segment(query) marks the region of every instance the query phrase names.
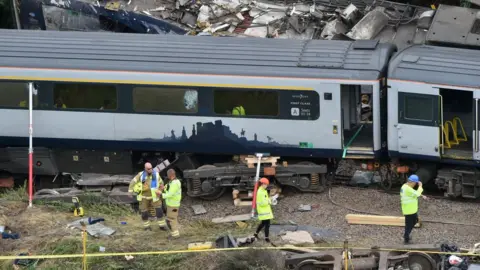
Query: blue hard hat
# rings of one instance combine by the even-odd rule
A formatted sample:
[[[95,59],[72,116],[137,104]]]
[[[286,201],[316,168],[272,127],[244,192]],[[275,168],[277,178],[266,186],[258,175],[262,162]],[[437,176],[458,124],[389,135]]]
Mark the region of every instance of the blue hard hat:
[[[412,182],[416,182],[415,183],[419,182],[419,177],[417,175],[413,174],[409,176],[408,180]]]

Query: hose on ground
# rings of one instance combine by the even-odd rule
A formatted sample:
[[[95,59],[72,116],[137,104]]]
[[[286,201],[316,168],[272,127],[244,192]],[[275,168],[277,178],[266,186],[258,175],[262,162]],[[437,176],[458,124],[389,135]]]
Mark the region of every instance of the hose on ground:
[[[332,204],[345,209],[349,210],[353,212],[370,215],[383,216],[384,214],[373,212],[354,209],[344,205],[342,205],[338,203],[333,200],[331,195],[332,187],[329,187],[328,194],[328,198],[329,200]],[[424,223],[430,223],[445,224],[454,225],[467,226],[480,227],[480,224],[460,223],[459,222],[443,221],[436,220],[422,219],[421,221]]]

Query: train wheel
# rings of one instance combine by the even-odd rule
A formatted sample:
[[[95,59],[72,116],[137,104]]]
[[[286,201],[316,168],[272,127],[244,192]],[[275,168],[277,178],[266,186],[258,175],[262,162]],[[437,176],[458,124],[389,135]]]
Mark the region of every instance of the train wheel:
[[[387,170],[383,178],[382,175],[383,175],[381,171],[380,170],[381,180],[381,186],[384,190],[388,191],[391,190],[393,183],[393,178],[396,178],[396,173],[391,170],[387,164],[385,168]]]
[[[218,188],[213,188],[213,190],[207,195],[202,196],[198,197],[200,198],[207,201],[211,201],[216,200],[222,196],[225,193],[226,189],[225,187],[216,187]],[[212,165],[204,165],[198,168],[197,169],[197,170],[208,169],[216,168],[216,166]]]
[[[226,190],[226,188],[218,188],[210,195],[201,196],[200,198],[207,201],[211,201],[219,199],[225,192]]]

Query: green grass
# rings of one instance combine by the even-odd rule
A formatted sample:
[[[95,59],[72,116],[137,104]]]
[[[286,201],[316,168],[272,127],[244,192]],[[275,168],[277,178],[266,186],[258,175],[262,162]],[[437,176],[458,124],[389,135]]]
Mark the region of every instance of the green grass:
[[[26,181],[23,186],[16,189],[4,189],[3,192],[0,188],[0,200],[11,201],[19,201],[28,202],[27,183]]]
[[[99,253],[99,247],[105,247],[105,253],[121,253],[166,250],[185,250],[190,242],[215,241],[217,237],[230,233],[237,236],[249,234],[257,224],[253,222],[247,222],[247,228],[241,229],[234,223],[216,224],[206,220],[195,221],[187,224],[181,223],[182,238],[168,242],[166,238],[167,234],[160,231],[155,227],[153,232],[144,233],[142,229],[139,215],[133,212],[130,207],[106,202],[100,203],[99,196],[87,195],[81,202],[87,216],[100,216],[106,219],[106,225],[115,229],[116,233],[111,236],[96,238],[88,236],[87,241],[87,253]],[[17,242],[4,242],[13,246],[14,252],[10,251],[7,246],[3,246],[7,251],[3,253],[0,245],[0,253],[7,255],[13,255],[27,251],[33,254],[58,255],[65,254],[81,254],[83,250],[81,234],[78,229],[66,230],[62,227],[75,219],[72,212],[72,203],[46,201],[34,201],[35,207],[31,210],[21,210],[27,206],[26,185],[16,189],[11,189],[0,193],[0,208],[8,218],[10,212],[15,218],[10,220],[11,224],[24,231],[21,239]],[[209,269],[213,270],[234,269],[282,269],[276,263],[280,261],[278,256],[279,252],[271,251],[248,250],[244,252],[222,252],[155,255],[135,255],[133,260],[127,261],[124,256],[106,257],[87,257],[88,270],[130,269],[180,269],[184,270]],[[82,263],[82,258],[71,258],[67,259],[51,259],[41,260],[35,269],[49,269],[53,270],[76,269],[81,269]],[[0,261],[0,269],[13,269],[11,261]],[[127,221],[127,225],[121,225],[119,221]],[[48,237],[40,237],[47,232]],[[40,235],[39,240],[34,237]]]

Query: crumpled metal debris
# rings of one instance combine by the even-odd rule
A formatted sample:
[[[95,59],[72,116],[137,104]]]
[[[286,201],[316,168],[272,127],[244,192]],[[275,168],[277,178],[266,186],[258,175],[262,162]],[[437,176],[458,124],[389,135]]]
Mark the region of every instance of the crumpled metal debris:
[[[148,33],[157,33],[166,32],[176,34],[183,34],[173,26],[180,26],[187,35],[214,36],[228,36],[299,39],[341,39],[345,40],[360,39],[380,39],[376,36],[381,36],[382,41],[395,40],[395,31],[407,25],[414,25],[414,29],[408,30],[415,32],[418,19],[425,20],[426,13],[421,18],[421,14],[431,9],[394,2],[367,0],[353,3],[345,1],[317,0],[312,3],[305,0],[278,2],[270,0],[142,0],[108,1],[92,0],[26,0],[22,1],[39,1],[55,7],[66,6],[75,1],[85,1],[85,6],[74,11],[85,13],[85,27],[77,27],[78,30],[99,29],[96,19],[92,20],[99,11],[98,6],[107,9],[112,20],[120,18],[126,22],[138,22],[132,14],[142,15],[153,20],[163,20],[173,25],[166,27],[159,21],[143,22]],[[53,23],[70,22],[64,19],[67,15],[51,8],[44,10]],[[139,27],[133,31],[142,31]],[[380,35],[381,31],[388,33]]]
[[[361,40],[374,38],[388,23],[389,18],[384,12],[384,8],[378,7],[373,10],[365,15],[351,30],[351,31],[346,35],[354,39],[361,39]]]

